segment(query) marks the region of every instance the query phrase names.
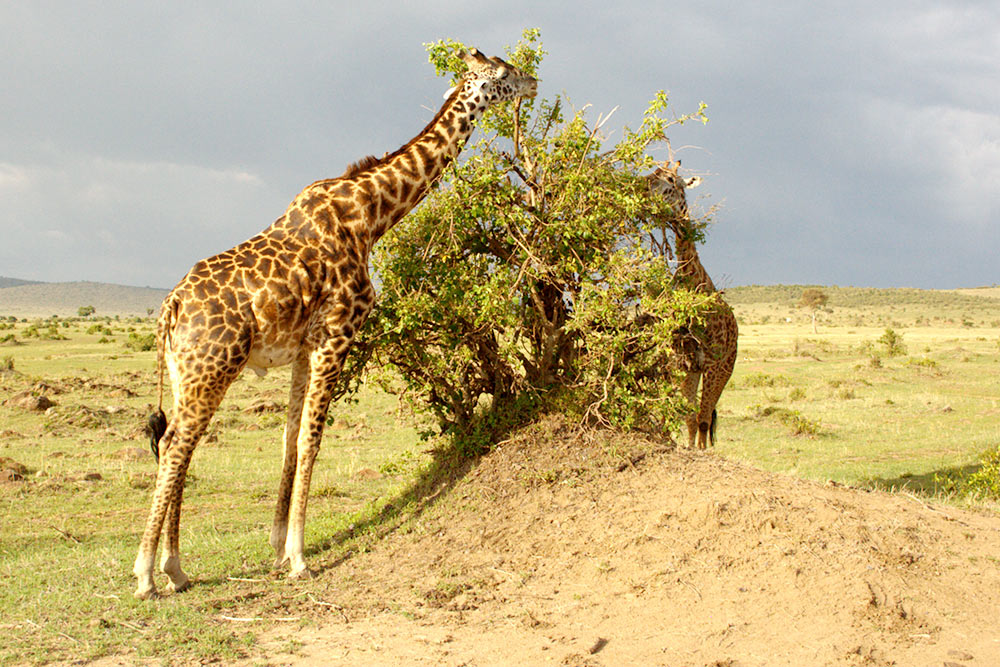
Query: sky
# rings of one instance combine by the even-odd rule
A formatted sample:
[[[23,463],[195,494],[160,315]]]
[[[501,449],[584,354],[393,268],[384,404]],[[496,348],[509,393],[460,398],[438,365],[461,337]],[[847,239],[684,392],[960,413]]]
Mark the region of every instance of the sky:
[[[700,256],[717,285],[798,284],[946,288],[1000,283],[1000,3],[908,0],[734,3],[730,0],[606,2],[427,0],[415,2],[74,2],[34,1],[0,3],[0,276],[47,281],[83,280],[171,288],[196,261],[248,239],[279,217],[299,190],[316,180],[338,176],[349,162],[398,148],[423,128],[440,105],[449,81],[435,76],[423,44],[450,37],[498,56],[528,28],[539,28],[547,55],[540,69],[540,97],[562,97],[592,121],[618,107],[603,129],[610,143],[621,138],[622,126],[639,127],[644,109],[659,89],[669,92],[672,115],[693,112],[705,101],[710,122],[673,127],[670,142],[688,172],[705,180],[692,194],[696,211],[718,206]],[[667,159],[666,148],[654,148],[653,158]]]

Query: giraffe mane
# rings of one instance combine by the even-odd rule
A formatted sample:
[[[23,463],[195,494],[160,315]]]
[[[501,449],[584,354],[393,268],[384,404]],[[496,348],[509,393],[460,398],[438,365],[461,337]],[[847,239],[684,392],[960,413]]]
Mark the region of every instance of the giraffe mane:
[[[409,142],[393,152],[388,152],[381,158],[370,155],[348,166],[341,178],[351,178],[389,161],[408,150],[435,126],[446,111],[451,105],[455,98],[461,94],[464,81],[460,81],[458,86],[453,89],[445,102],[421,132],[414,136]]]
[[[345,170],[340,178],[350,178],[378,164],[381,160],[373,155],[368,155],[360,160],[350,164]]]

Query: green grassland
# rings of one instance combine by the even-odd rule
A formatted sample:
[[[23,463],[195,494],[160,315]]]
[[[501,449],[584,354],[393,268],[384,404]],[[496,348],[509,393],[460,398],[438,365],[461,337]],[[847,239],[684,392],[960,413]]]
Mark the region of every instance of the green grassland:
[[[0,455],[24,466],[23,479],[0,483],[0,662],[79,660],[131,650],[136,658],[170,655],[181,661],[245,656],[257,633],[269,623],[312,623],[316,618],[301,614],[301,600],[313,594],[309,581],[290,585],[271,569],[271,550],[267,543],[280,464],[288,370],[279,369],[262,378],[246,372],[232,387],[191,466],[181,525],[183,564],[198,584],[184,594],[141,603],[133,599],[132,563],[149,504],[155,468],[142,427],[155,399],[154,353],[147,348],[153,324],[149,319],[0,320]],[[773,471],[846,484],[898,489],[942,501],[977,504],[995,510],[994,502],[962,494],[956,481],[976,469],[981,453],[1000,444],[1000,301],[991,291],[981,294],[824,288],[831,297],[814,334],[811,314],[794,306],[802,288],[736,288],[726,293],[741,322],[740,352],[736,372],[721,400],[717,453]],[[313,477],[306,536],[307,559],[325,569],[353,551],[369,548],[387,526],[414,508],[441,468],[443,443],[422,441],[410,415],[391,396],[367,387],[356,402],[335,405]],[[38,413],[19,406],[14,399],[30,393],[47,395],[56,405]],[[882,341],[890,328],[906,350],[893,355]],[[244,623],[234,618],[250,608],[267,623]],[[335,607],[318,602],[316,609],[326,613]]]
[[[954,477],[974,470],[983,452],[1000,445],[1000,301],[995,290],[984,290],[978,295],[943,291],[822,288],[830,298],[813,331],[811,312],[794,306],[804,287],[737,288],[726,293],[740,321],[740,351],[736,371],[720,403],[719,452],[768,469],[816,479],[906,489],[941,495],[953,487]],[[901,340],[901,349],[893,356],[882,341],[888,328]]]

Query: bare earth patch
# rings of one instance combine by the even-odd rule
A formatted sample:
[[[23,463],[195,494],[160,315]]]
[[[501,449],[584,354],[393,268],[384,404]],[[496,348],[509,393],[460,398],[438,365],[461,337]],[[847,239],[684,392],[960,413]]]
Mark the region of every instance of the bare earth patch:
[[[638,438],[572,432],[553,418],[501,445],[417,518],[378,542],[373,550],[321,567],[321,582],[328,587],[285,611],[314,617],[317,625],[284,624],[262,636],[254,651],[268,664],[465,665],[555,664],[570,665],[1000,665],[1000,517],[925,503],[915,498],[820,484],[772,474],[702,453],[675,450]]]

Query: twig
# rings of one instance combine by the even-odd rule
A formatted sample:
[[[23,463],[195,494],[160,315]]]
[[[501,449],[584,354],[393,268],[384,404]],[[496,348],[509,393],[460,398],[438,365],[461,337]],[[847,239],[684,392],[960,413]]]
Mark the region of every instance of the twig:
[[[50,524],[49,523],[49,527],[59,533],[64,537],[78,544],[83,544],[80,540],[74,536]]]
[[[947,516],[946,513],[931,506],[916,496],[911,493],[904,491],[900,491],[901,495],[905,496],[911,499],[921,505],[926,509],[932,512],[938,513]]]
[[[233,617],[225,615],[219,615],[220,619],[233,622],[259,622],[266,621],[289,622],[299,621],[301,617],[278,617],[274,618],[254,617]]]
[[[339,605],[332,603],[325,602],[317,599],[310,592],[309,597],[315,604],[323,606],[329,607],[339,612],[343,618],[345,623],[350,621],[343,607]]]
[[[688,582],[683,580],[678,576],[677,581],[691,588],[698,596],[700,601],[704,599],[700,591],[692,584]]]
[[[244,582],[259,583],[267,581],[264,579],[244,578],[236,577],[229,576],[226,580]]]
[[[522,578],[513,573],[494,567],[490,567],[489,569],[498,573],[506,575],[514,579],[518,579]]]
[[[148,630],[136,624],[130,622],[117,620],[117,623],[123,626],[144,634],[148,633]]]

